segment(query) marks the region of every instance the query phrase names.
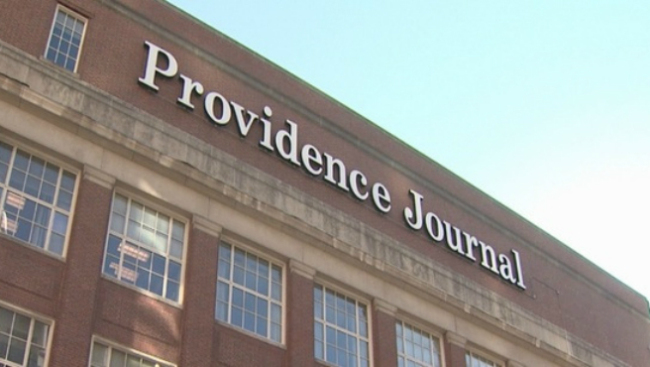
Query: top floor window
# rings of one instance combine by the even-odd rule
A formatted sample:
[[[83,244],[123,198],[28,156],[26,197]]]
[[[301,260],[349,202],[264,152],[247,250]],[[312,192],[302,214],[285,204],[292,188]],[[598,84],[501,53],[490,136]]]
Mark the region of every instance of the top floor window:
[[[183,258],[185,239],[185,223],[125,196],[116,193],[114,196],[110,220],[110,226],[105,249],[105,255],[103,273],[112,278],[152,293],[176,303],[180,303],[183,268]]]
[[[321,285],[314,285],[314,336],[315,358],[339,367],[370,367],[369,332],[367,305]]]
[[[466,355],[466,367],[500,367],[500,365],[488,359],[478,355],[471,352],[467,352]]]
[[[217,294],[215,317],[219,320],[269,339],[278,343],[282,343],[282,328],[283,272],[281,266],[244,250],[226,243],[221,243],[219,247]]]
[[[76,175],[55,165],[5,143],[0,142],[0,202],[1,206],[0,219],[0,233],[5,233],[58,256],[63,256],[65,244],[68,232],[76,181]]]
[[[399,321],[396,326],[398,357],[398,367],[441,367],[439,340],[431,335],[410,325]]]
[[[72,72],[76,71],[85,31],[86,19],[64,7],[58,6],[53,22],[45,54],[46,59]]]

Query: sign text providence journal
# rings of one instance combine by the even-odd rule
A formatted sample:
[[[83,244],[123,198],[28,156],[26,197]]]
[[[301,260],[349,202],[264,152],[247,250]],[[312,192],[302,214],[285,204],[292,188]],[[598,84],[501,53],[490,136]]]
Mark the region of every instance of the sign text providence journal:
[[[301,144],[299,138],[299,124],[286,118],[283,127],[273,132],[273,109],[269,106],[263,106],[261,115],[252,111],[216,91],[207,91],[202,83],[183,73],[179,73],[179,66],[175,57],[169,52],[151,42],[145,41],[148,52],[144,73],[138,80],[141,85],[155,91],[160,90],[156,82],[156,76],[168,78],[178,77],[182,82],[177,103],[191,110],[195,109],[195,100],[202,97],[203,108],[208,120],[217,127],[232,123],[236,124],[238,133],[245,139],[254,126],[262,129],[262,137],[259,142],[259,147],[275,153],[281,158],[297,167],[301,167],[313,177],[322,177],[324,181],[343,191],[350,193],[360,201],[370,200],[376,209],[387,215],[392,209],[390,189],[380,182],[370,183],[362,170],[353,169],[348,172],[345,163],[334,155],[320,150],[314,145],[309,143]],[[411,200],[410,206],[403,209],[403,215],[406,225],[411,229],[417,231],[423,230],[431,241],[445,245],[449,250],[475,263],[521,289],[525,289],[520,253],[512,248],[510,254],[499,253],[492,247],[471,234],[453,225],[440,217],[432,211],[424,211],[425,197],[411,188],[408,193]]]

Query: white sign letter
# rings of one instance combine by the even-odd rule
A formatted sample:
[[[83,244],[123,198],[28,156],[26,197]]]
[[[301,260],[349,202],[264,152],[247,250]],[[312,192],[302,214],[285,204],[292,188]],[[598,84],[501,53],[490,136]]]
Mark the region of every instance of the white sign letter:
[[[139,82],[152,89],[158,92],[159,88],[155,84],[155,77],[157,73],[170,78],[176,75],[178,71],[178,64],[173,55],[159,47],[145,40],[145,44],[148,48],[148,54],[144,77],[138,79]],[[161,54],[167,59],[167,67],[163,69],[157,67],[158,61]]]

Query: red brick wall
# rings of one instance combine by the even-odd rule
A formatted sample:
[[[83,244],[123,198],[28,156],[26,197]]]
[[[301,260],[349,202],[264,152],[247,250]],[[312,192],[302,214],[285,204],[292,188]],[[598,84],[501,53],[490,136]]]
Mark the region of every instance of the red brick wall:
[[[7,236],[1,236],[0,241],[0,300],[15,304],[53,318],[56,314],[60,286],[65,268],[65,263],[28,247],[29,245],[18,244]]]

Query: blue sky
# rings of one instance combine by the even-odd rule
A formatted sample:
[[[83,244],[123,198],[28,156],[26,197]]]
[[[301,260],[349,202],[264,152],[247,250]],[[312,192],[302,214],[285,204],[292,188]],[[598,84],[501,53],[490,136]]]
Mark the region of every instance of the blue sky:
[[[242,0],[235,2],[174,0],[170,2],[328,94],[484,191],[649,298],[650,292],[650,152],[650,0],[575,1],[542,0],[525,2],[508,0],[400,1],[262,1]]]

